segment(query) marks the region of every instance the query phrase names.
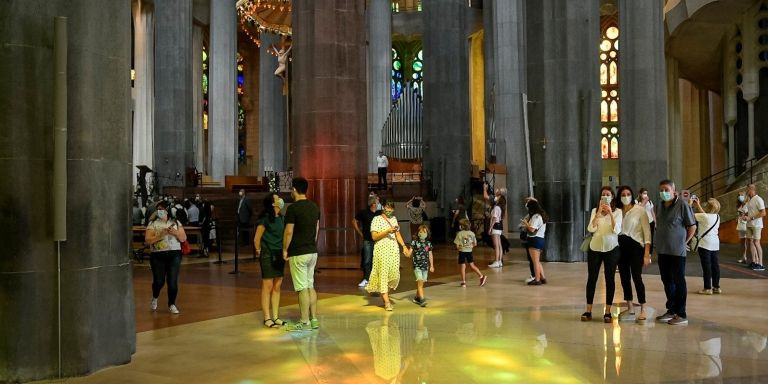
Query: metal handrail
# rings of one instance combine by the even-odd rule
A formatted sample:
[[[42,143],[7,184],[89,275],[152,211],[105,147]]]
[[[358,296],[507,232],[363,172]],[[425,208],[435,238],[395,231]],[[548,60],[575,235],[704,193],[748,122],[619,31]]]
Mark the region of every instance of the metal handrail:
[[[708,176],[686,188],[692,194],[696,194],[702,199],[717,196],[719,192],[727,190],[731,186],[726,182],[716,188],[715,184],[732,176],[735,178],[740,176],[746,172],[749,172],[749,184],[753,183],[756,176],[768,173],[768,171],[761,172],[757,174],[754,173],[754,167],[759,159],[755,158],[751,158],[740,164],[729,167]],[[737,173],[739,169],[744,169],[745,172]]]

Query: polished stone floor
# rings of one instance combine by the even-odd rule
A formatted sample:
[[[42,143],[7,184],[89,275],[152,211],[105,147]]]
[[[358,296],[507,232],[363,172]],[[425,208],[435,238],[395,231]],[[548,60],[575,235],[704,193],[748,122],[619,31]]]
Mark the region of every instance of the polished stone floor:
[[[232,265],[188,264],[182,269],[179,305],[183,313],[175,317],[162,310],[152,314],[147,308],[150,276],[146,266],[138,265],[134,268],[137,311],[137,351],[130,364],[103,370],[83,378],[65,380],[70,383],[437,383],[768,383],[768,278],[735,264],[735,257],[723,256],[721,260],[728,277],[722,280],[723,295],[706,296],[695,294],[703,285],[690,262],[688,309],[690,325],[676,327],[651,321],[603,323],[598,315],[593,322],[578,321],[584,306],[585,263],[545,263],[548,285],[533,287],[523,284],[528,267],[520,250],[512,250],[503,269],[485,269],[491,250],[483,247],[476,252],[478,263],[489,276],[487,286],[479,287],[473,276],[467,288],[459,288],[454,251],[441,247],[436,253],[437,273],[426,290],[429,304],[425,309],[410,302],[415,288],[409,260],[403,258],[402,283],[395,295],[395,311],[385,312],[378,297],[370,297],[356,287],[359,271],[334,268],[351,260],[325,260],[317,277],[321,329],[298,333],[262,327],[259,305],[258,263],[242,263],[243,275],[231,276]],[[650,268],[644,276],[651,308],[663,308],[664,292],[658,275]],[[289,282],[284,288],[281,317],[294,320],[299,312]],[[605,291],[601,281],[595,300],[595,314],[602,312]],[[616,299],[622,299],[621,287],[617,286]]]

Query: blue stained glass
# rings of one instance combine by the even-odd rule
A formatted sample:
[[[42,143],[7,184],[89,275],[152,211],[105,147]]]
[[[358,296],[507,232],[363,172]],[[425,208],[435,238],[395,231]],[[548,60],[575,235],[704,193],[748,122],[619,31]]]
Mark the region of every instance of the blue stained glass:
[[[238,74],[237,79],[239,85],[244,85],[244,75],[240,74]]]

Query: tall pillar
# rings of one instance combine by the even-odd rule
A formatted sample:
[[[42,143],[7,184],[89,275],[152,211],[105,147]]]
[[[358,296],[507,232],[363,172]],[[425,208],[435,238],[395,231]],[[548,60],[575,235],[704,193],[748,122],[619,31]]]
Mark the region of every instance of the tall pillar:
[[[370,155],[368,160],[368,173],[374,173],[378,170],[375,156],[382,147],[381,131],[388,116],[391,104],[391,67],[392,63],[391,20],[391,0],[371,0],[368,4],[367,14],[368,40],[367,62],[368,76],[368,151]]]
[[[490,73],[486,73],[486,88],[493,89],[493,97],[486,99],[492,106],[494,126],[494,136],[488,139],[495,140],[497,160],[507,165],[507,183],[508,197],[507,218],[508,228],[515,228],[517,220],[524,215],[522,201],[529,193],[527,162],[528,148],[525,147],[525,126],[523,96],[526,87],[525,26],[525,15],[524,0],[495,0],[489,2],[490,10],[490,17],[484,16],[485,35],[488,39],[486,43],[486,52],[493,52],[490,61]]]
[[[277,45],[280,40],[278,36],[270,33],[263,33],[261,37],[262,44],[260,48],[259,85],[258,103],[260,147],[259,153],[260,173],[269,170],[287,170],[287,154],[288,150],[286,146],[287,122],[285,97],[282,93],[282,80],[273,74],[277,66],[277,57],[268,52],[269,46],[273,44]]]
[[[0,6],[5,33],[0,36],[0,111],[3,121],[3,134],[0,140],[0,162],[3,172],[0,195],[3,254],[0,263],[0,382],[20,382],[83,375],[108,366],[129,363],[136,346],[131,264],[128,260],[131,228],[126,212],[130,209],[132,170],[130,94],[131,36],[131,1],[97,2],[82,0],[26,1],[22,7],[5,1]],[[67,114],[66,165],[67,172],[66,241],[54,243],[52,217],[54,210],[52,201],[53,155],[54,19],[57,15],[67,17]],[[105,21],[105,15],[123,22]]]
[[[632,186],[636,189],[643,187],[651,189],[661,180],[669,177],[667,170],[669,162],[667,150],[668,140],[666,123],[667,113],[666,84],[664,48],[664,27],[663,0],[636,1],[632,0],[619,0],[619,45],[620,49],[619,70],[620,95],[619,106],[620,141],[620,151],[619,162],[621,183]]]
[[[742,73],[743,79],[741,86],[743,98],[747,103],[747,147],[748,153],[747,160],[751,160],[755,158],[755,116],[754,105],[760,94],[759,74],[760,68],[760,62],[758,57],[759,47],[755,42],[759,33],[755,20],[755,16],[761,3],[755,2],[751,9],[743,14],[742,25],[742,33],[743,49],[742,53],[743,63]]]
[[[683,177],[683,137],[682,118],[680,96],[680,81],[677,60],[671,57],[666,58],[667,104],[669,107],[667,118],[668,143],[667,152],[668,164],[666,168],[670,179],[680,183]],[[658,181],[650,186],[643,186],[652,191],[652,186],[656,185]]]
[[[210,2],[211,22],[210,28],[211,44],[210,58],[209,107],[210,117],[208,130],[210,146],[209,154],[211,159],[211,177],[215,180],[223,183],[225,175],[235,175],[237,171],[237,125],[236,74],[237,22],[235,0],[218,0]]]
[[[192,32],[193,25],[192,16],[193,0],[155,0],[155,69],[154,153],[155,173],[161,188],[165,186],[184,186],[185,168],[194,165],[193,139],[193,123]]]
[[[423,157],[424,169],[432,175],[432,189],[438,192],[437,200],[445,215],[448,209],[447,203],[468,190],[471,173],[470,152],[470,135],[468,74],[468,36],[466,28],[467,5],[465,0],[445,0],[439,3],[426,1],[423,6],[424,34],[424,65],[428,70],[424,77],[423,123],[424,153]]]
[[[199,172],[204,171],[204,158],[205,148],[203,129],[203,95],[202,82],[203,70],[202,66],[203,38],[203,27],[199,25],[195,24],[193,28],[192,61],[192,73],[193,71],[192,82],[193,116],[193,139],[194,165]]]
[[[575,2],[562,0],[544,0],[526,3],[526,17],[527,77],[530,105],[529,109],[530,135],[536,196],[550,215],[547,225],[547,246],[546,259],[552,261],[582,261],[585,256],[579,249],[585,231],[590,209],[596,206],[601,174],[599,128],[599,110],[600,94],[598,73],[599,19],[598,0],[592,0]],[[519,205],[523,202],[510,200],[509,206]],[[521,164],[508,164],[510,168]]]
[[[366,205],[367,193],[367,177],[366,110],[365,85],[366,77],[365,54],[365,0],[297,0],[293,7],[293,41],[292,120],[293,152],[292,161],[294,175],[307,178],[310,185],[309,197],[318,203],[322,211],[318,244],[321,253],[356,255],[359,250],[352,222],[355,212]]]
[[[154,166],[153,158],[154,88],[153,80],[154,76],[153,64],[154,60],[154,34],[153,9],[151,5],[139,0],[132,0],[132,7],[134,30],[134,63],[135,79],[133,83],[134,100],[133,127],[133,166],[145,165],[151,168]]]
[[[259,84],[260,80],[260,48],[245,36],[239,44],[238,51],[242,56],[243,74],[244,78],[243,91],[243,95],[239,96],[243,108],[245,113],[245,139],[243,144],[246,154],[245,163],[239,166],[238,174],[244,176],[255,176],[262,175],[260,161],[260,138],[261,134],[259,124],[259,96],[260,88]]]

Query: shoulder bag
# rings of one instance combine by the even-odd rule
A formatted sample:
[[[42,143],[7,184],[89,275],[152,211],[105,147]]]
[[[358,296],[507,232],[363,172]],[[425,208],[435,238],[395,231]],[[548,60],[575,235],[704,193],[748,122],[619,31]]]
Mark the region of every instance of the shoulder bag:
[[[701,239],[705,237],[714,227],[718,225],[720,218],[718,214],[715,222],[705,233],[700,236],[696,236],[691,240],[691,244],[690,249],[693,252],[697,252]]]

